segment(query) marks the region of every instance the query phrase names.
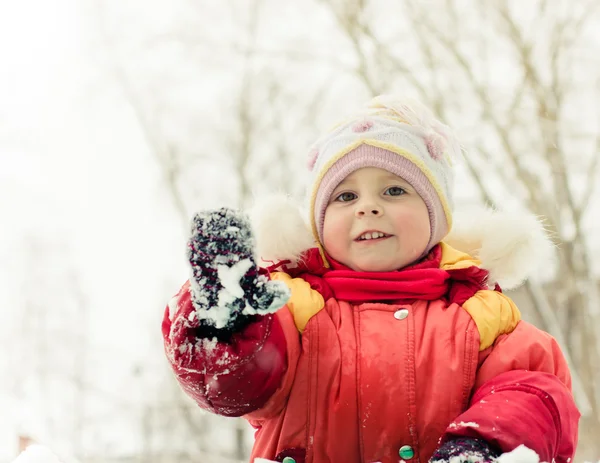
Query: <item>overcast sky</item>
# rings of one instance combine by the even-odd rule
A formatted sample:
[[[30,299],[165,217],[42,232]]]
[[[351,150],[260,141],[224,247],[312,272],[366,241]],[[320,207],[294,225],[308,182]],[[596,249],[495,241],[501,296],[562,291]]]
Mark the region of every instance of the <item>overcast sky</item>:
[[[0,370],[9,366],[9,351],[21,319],[20,309],[24,298],[40,289],[54,292],[61,289],[53,286],[60,278],[37,282],[35,276],[53,269],[58,273],[71,270],[80,275],[82,288],[88,299],[90,316],[87,328],[92,345],[120,355],[107,355],[105,368],[112,368],[105,378],[107,389],[117,389],[135,358],[160,351],[160,318],[168,296],[185,277],[183,232],[162,188],[158,170],[130,111],[116,89],[102,74],[101,61],[87,55],[92,35],[77,0],[24,0],[16,2],[0,2],[0,293],[2,354],[0,358]],[[5,412],[0,423],[0,460],[14,455],[16,442],[6,427],[18,430],[35,427],[36,412],[19,406],[14,420],[8,420]],[[40,251],[29,252],[30,237],[34,237]],[[48,313],[65,314],[61,307],[47,306]],[[6,391],[7,383],[4,371],[0,383],[0,394]],[[148,327],[153,324],[156,336],[151,339]],[[156,364],[164,360],[156,356]]]

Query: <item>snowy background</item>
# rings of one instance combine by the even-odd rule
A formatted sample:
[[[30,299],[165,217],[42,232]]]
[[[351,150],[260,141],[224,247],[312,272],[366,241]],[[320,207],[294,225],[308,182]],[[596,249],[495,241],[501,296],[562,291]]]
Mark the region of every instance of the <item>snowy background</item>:
[[[529,209],[549,217],[549,229],[559,248],[538,281],[514,294],[529,319],[558,337],[574,365],[577,401],[585,413],[578,461],[600,458],[600,425],[598,287],[600,240],[600,153],[600,11],[596,1],[451,1],[317,0],[286,2],[271,0],[19,0],[0,0],[0,413],[0,463],[13,460],[19,452],[19,436],[47,445],[65,462],[238,462],[247,454],[253,437],[243,422],[205,416],[177,389],[162,353],[160,323],[165,304],[186,278],[185,249],[189,220],[195,210],[223,205],[246,206],[254,195],[278,188],[298,197],[304,187],[306,150],[317,134],[374,94],[399,90],[423,100],[455,127],[471,156],[459,168],[457,201]]]

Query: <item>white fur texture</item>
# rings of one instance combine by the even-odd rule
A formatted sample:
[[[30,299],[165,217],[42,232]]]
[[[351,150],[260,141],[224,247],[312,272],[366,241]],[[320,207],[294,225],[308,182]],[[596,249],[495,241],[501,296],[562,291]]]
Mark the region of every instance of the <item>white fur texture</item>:
[[[490,284],[498,283],[502,288],[507,290],[516,288],[547,262],[550,256],[552,245],[540,220],[532,214],[523,212],[514,213],[500,212],[488,209],[474,208],[456,212],[454,216],[454,225],[452,231],[445,241],[450,245],[479,259],[482,267],[490,272],[489,279]]]
[[[250,215],[256,242],[256,252],[257,262],[266,262],[284,260],[296,262],[302,253],[316,245],[313,237],[305,221],[298,205],[293,199],[283,193],[278,193],[256,199],[250,211]]]
[[[552,249],[552,245],[540,220],[532,214],[524,212],[512,213],[496,211],[479,207],[460,210],[455,212],[453,230],[444,241],[453,247],[480,260],[482,267],[490,272],[488,282],[492,286],[497,282],[505,291],[516,288],[548,262]],[[264,262],[287,260],[296,262],[303,251],[315,246],[314,239],[305,221],[299,204],[284,194],[276,194],[256,200],[251,212],[251,216],[257,244],[257,257]]]

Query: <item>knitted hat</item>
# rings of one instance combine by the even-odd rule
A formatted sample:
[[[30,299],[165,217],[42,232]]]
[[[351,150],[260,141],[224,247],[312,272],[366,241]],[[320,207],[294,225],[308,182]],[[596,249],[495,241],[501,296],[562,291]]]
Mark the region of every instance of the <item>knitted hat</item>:
[[[323,248],[323,231],[325,212],[333,191],[351,173],[363,167],[375,167],[385,169],[409,182],[426,204],[429,214],[431,233],[426,253],[443,239],[450,231],[452,224],[452,192],[453,186],[452,159],[458,157],[461,150],[459,144],[448,127],[436,119],[426,107],[415,101],[402,100],[394,96],[381,96],[372,100],[357,116],[343,122],[316,142],[309,154],[309,166],[312,175],[309,201],[312,232],[320,247]]]

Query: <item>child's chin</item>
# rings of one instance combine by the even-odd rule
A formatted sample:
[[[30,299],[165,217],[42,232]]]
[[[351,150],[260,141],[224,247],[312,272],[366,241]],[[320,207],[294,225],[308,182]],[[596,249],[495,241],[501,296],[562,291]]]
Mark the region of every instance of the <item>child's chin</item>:
[[[357,267],[362,271],[367,272],[387,272],[397,270],[397,269],[393,264],[389,263],[383,263],[380,261],[367,261],[358,263]]]

